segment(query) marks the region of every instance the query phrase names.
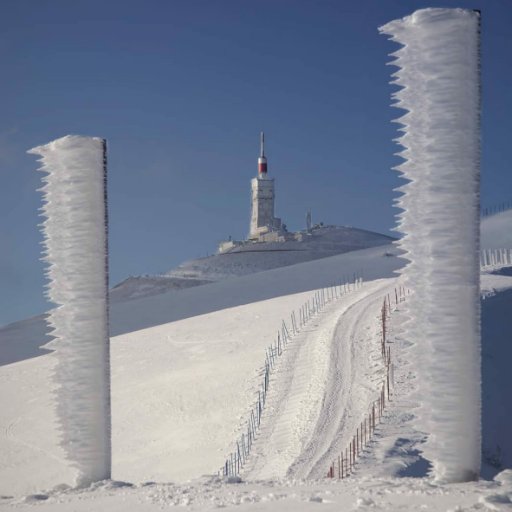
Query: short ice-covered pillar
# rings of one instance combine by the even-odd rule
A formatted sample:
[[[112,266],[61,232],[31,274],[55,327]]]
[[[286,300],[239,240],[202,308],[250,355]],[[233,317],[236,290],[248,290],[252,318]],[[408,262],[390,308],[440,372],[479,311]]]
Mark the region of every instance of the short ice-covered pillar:
[[[84,485],[111,478],[110,358],[109,353],[108,301],[108,270],[106,176],[106,141],[100,138],[67,136],[33,149],[29,152],[40,156],[41,169],[44,173],[42,223],[44,258],[47,264],[47,296],[56,306],[49,314],[47,319],[57,359],[55,373],[57,411],[62,445],[71,463],[78,471],[77,484]]]

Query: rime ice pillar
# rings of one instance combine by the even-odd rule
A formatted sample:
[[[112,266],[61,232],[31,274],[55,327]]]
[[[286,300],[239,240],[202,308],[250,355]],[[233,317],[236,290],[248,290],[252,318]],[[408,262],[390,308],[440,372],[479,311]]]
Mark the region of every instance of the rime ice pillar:
[[[395,168],[407,183],[398,189],[402,194],[395,202],[402,211],[398,216],[398,230],[404,234],[399,243],[409,261],[401,275],[413,294],[408,306],[409,321],[405,325],[404,337],[412,341],[420,363],[418,371],[418,398],[422,404],[417,415],[417,427],[428,434],[423,455],[431,461],[435,478],[444,481],[464,481],[476,478],[479,474],[481,437],[480,418],[481,407],[479,277],[479,225],[480,93],[479,56],[480,14],[472,10],[432,8],[420,10],[402,19],[393,21],[380,28],[381,32],[403,46],[392,55],[396,58],[391,64],[397,66],[393,83],[402,88],[393,94],[395,105],[406,113],[396,121],[402,125],[398,143],[404,148],[399,154],[405,161]]]
[[[49,314],[47,320],[54,343],[57,361],[54,376],[57,387],[55,393],[62,445],[71,463],[78,471],[77,485],[83,485],[110,478],[111,470],[110,364],[108,318],[108,271],[106,177],[106,143],[104,139],[76,136],[67,136],[28,151],[40,156],[40,170],[47,174],[42,179],[43,205],[41,209],[44,253],[44,259],[47,263],[47,297],[57,306]]]

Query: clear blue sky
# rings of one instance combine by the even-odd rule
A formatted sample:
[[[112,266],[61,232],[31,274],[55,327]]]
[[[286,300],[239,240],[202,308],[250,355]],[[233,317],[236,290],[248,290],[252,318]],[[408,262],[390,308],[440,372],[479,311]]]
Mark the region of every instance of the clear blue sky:
[[[394,45],[376,32],[379,25],[428,5],[482,9],[483,132],[482,197],[484,206],[511,199],[512,92],[512,2],[508,0],[453,1],[365,0],[111,0],[3,0],[0,7],[2,79],[0,83],[2,106],[0,121],[0,324],[45,311],[43,267],[39,260],[41,236],[36,229],[40,178],[34,157],[25,153],[27,149],[70,133],[105,137],[109,140],[110,260],[112,285],[130,275],[163,272],[187,259],[212,253],[221,239],[246,237],[249,218],[249,181],[256,171],[259,130],[266,130],[269,172],[276,177],[277,213],[292,230],[303,227],[306,208],[312,208],[314,221],[360,227],[386,233],[394,224],[392,198],[398,180],[392,171],[395,128],[389,121],[399,113],[390,108],[389,66],[385,65]]]

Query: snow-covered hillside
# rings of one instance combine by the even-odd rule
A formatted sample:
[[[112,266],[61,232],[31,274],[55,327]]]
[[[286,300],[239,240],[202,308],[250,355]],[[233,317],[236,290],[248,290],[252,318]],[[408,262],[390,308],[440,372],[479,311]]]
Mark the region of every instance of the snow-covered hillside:
[[[273,242],[249,242],[240,246],[236,246],[224,253],[186,262],[167,273],[174,277],[219,280],[234,277],[318,259],[356,250],[389,244],[394,238],[377,233],[350,227],[332,226],[317,226],[309,232],[301,232],[303,239],[299,241]]]
[[[393,241],[392,237],[356,228],[335,226],[316,226],[309,232],[301,232],[302,240],[281,242],[250,242],[237,246],[225,252],[187,261],[163,275],[152,276],[130,277],[113,288],[111,296],[117,300],[153,295],[172,290],[179,289],[246,275],[332,256],[356,250],[389,244]]]
[[[113,376],[113,478],[137,483],[152,481],[178,483],[122,487],[112,484],[95,487],[83,494],[61,488],[42,493],[58,484],[72,484],[73,476],[57,444],[49,378],[55,361],[51,354],[22,360],[37,343],[38,330],[31,321],[1,332],[3,342],[17,340],[10,353],[25,350],[18,362],[0,367],[0,383],[5,397],[16,396],[17,400],[3,399],[0,417],[2,427],[0,475],[0,494],[14,498],[3,500],[4,504],[15,503],[22,509],[37,502],[45,510],[89,510],[91,506],[115,510],[121,499],[127,510],[149,510],[174,504],[189,505],[197,511],[235,503],[250,510],[276,510],[277,504],[284,509],[307,510],[321,503],[330,511],[347,504],[352,509],[408,509],[411,503],[427,504],[430,510],[445,510],[449,507],[486,505],[505,500],[512,489],[510,478],[503,473],[500,481],[452,487],[439,486],[409,479],[392,480],[404,467],[422,468],[417,444],[422,438],[407,428],[407,415],[413,413],[408,396],[415,361],[406,361],[398,378],[402,379],[403,400],[393,407],[361,460],[355,475],[341,485],[322,478],[330,460],[343,444],[374,391],[364,383],[374,378],[371,350],[378,342],[378,310],[382,296],[395,286],[394,270],[402,264],[388,245],[192,288],[113,304],[112,372]],[[347,294],[327,308],[288,346],[281,369],[275,372],[260,434],[244,478],[267,478],[264,482],[235,485],[200,476],[216,472],[235,441],[254,400],[267,347],[290,312],[299,308],[315,289],[330,285],[361,271],[367,279],[361,290]],[[489,390],[504,380],[501,356],[507,355],[504,339],[498,345],[484,341],[494,381]],[[509,420],[496,413],[496,394],[489,391],[493,397],[488,404],[488,438],[495,449],[496,433]],[[512,285],[512,277],[485,275],[484,287],[491,300],[508,295],[496,292]],[[342,393],[327,401],[337,382],[336,371],[341,371]],[[321,478],[321,483],[294,483],[288,478]],[[502,451],[501,462],[507,468],[508,455]],[[484,308],[484,334],[488,321]],[[498,436],[506,440],[506,428]],[[491,468],[490,477],[499,469]]]
[[[227,252],[187,261],[164,274],[156,275],[132,276],[117,284],[111,291],[111,299],[116,302],[134,298],[138,298],[201,285],[217,281],[327,257],[351,251],[389,244],[393,239],[388,236],[351,227],[326,226],[316,228],[309,234],[305,232],[303,241],[290,241],[282,243],[251,243],[235,247]],[[512,210],[482,219],[481,227],[482,239],[482,248],[500,248],[512,247],[512,236],[506,228],[512,221]]]
[[[367,280],[392,276],[402,261],[391,255],[392,247],[379,247],[178,291],[113,304],[111,310],[112,332],[112,364],[114,477],[133,480],[182,480],[217,470],[235,438],[241,416],[248,410],[264,359],[265,348],[273,339],[282,319],[304,302],[315,289],[350,279],[355,274],[363,274]],[[51,353],[3,366],[0,370],[0,381],[6,396],[17,394],[18,401],[4,404],[0,413],[5,434],[1,446],[8,462],[0,468],[0,493],[33,492],[57,482],[71,482],[72,475],[56,443],[49,377],[55,364]],[[12,362],[19,348],[24,357],[39,355],[45,325],[40,321],[20,322],[0,331],[2,344]]]
[[[361,275],[366,279],[372,279],[391,274],[402,265],[402,260],[396,257],[397,251],[392,245],[352,252],[341,255],[343,264],[336,257],[324,258],[321,263],[313,261],[260,273],[257,278],[250,275],[185,289],[174,289],[160,294],[127,300],[123,295],[115,296],[111,304],[111,335],[116,335],[240,305],[290,294],[308,291],[331,284],[336,280],[353,278],[354,274]],[[45,335],[46,329],[43,315],[0,328],[0,365],[45,353],[41,346],[51,340]]]
[[[508,210],[503,212],[483,218],[481,221],[481,247],[487,249],[512,248],[512,210]]]
[[[164,293],[173,290],[180,290],[209,283],[214,280],[205,280],[190,278],[173,277],[166,275],[146,275],[144,276],[131,276],[113,287],[110,291],[110,299],[114,302],[121,302],[126,300]]]
[[[420,456],[424,433],[413,430],[410,420],[419,397],[414,395],[415,362],[407,351],[408,341],[400,338],[400,311],[393,312],[392,333],[397,351],[395,398],[376,434],[359,461],[354,475],[340,483],[323,479],[327,467],[346,441],[375,390],[369,383],[380,381],[381,371],[372,354],[379,337],[379,308],[381,297],[396,286],[395,272],[402,264],[394,247],[386,245],[147,297],[132,298],[116,297],[112,304],[113,477],[136,485],[102,484],[80,492],[54,486],[73,483],[73,475],[58,445],[50,379],[55,359],[45,346],[45,326],[41,316],[0,328],[1,444],[0,475],[0,507],[14,505],[21,510],[38,504],[43,510],[154,510],[179,503],[196,511],[236,504],[240,510],[309,510],[321,504],[325,510],[404,510],[421,507],[441,511],[463,509],[500,510],[512,501],[512,475],[504,471],[492,481],[446,487],[412,477],[424,476],[429,464]],[[508,374],[510,324],[508,320],[512,299],[512,276],[483,274],[483,400],[484,476],[491,478],[512,464],[512,449],[508,436],[511,419]],[[215,477],[202,477],[216,472],[232,448],[255,399],[267,347],[273,340],[282,322],[318,289],[353,278],[354,274],[365,277],[363,289],[346,294],[330,305],[291,341],[273,377],[261,429],[242,477],[250,483],[227,484]]]

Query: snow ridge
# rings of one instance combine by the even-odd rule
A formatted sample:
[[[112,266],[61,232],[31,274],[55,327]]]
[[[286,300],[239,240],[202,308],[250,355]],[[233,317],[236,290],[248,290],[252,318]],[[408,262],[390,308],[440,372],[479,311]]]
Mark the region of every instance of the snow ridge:
[[[54,377],[56,385],[55,396],[60,427],[61,443],[71,463],[78,471],[77,484],[82,485],[110,478],[111,465],[110,412],[110,373],[107,293],[108,289],[107,256],[105,162],[105,143],[104,139],[76,136],[67,136],[33,149],[29,153],[40,155],[41,171],[47,173],[42,180],[43,205],[41,209],[43,241],[43,259],[48,264],[46,274],[48,281],[46,296],[58,306],[49,313],[47,320],[56,350],[56,363]]]
[[[409,321],[404,326],[404,337],[415,344],[419,363],[418,374],[422,405],[419,415],[420,429],[430,433],[423,454],[432,461],[435,478],[447,481],[461,481],[476,478],[480,467],[480,386],[479,233],[479,105],[480,101],[479,58],[479,13],[471,10],[434,8],[420,10],[402,19],[393,21],[380,28],[381,32],[403,46],[392,55],[396,58],[390,64],[398,67],[393,83],[402,88],[393,94],[395,107],[405,110],[405,114],[397,120],[403,133],[397,141],[404,149],[397,154],[406,161],[394,168],[408,182],[397,190],[403,194],[396,200],[396,206],[403,210],[398,216],[398,230],[405,235],[398,243],[409,262],[402,271],[403,283],[414,292],[407,304]]]

